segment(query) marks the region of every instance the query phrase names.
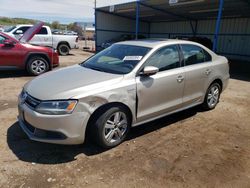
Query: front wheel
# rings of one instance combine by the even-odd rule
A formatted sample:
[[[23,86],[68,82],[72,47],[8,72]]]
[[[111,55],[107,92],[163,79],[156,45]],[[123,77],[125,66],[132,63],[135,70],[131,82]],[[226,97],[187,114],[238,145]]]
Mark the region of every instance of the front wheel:
[[[31,58],[30,58],[28,62],[27,63],[26,68],[28,72],[32,75],[37,76],[42,74],[48,71],[49,69],[49,65],[47,61],[43,58],[39,56],[35,56]]]
[[[210,110],[215,108],[219,101],[220,96],[221,92],[221,86],[217,83],[213,83],[208,89],[206,94],[205,99],[203,103],[203,108],[207,110]]]
[[[130,129],[131,123],[131,119],[125,108],[121,106],[117,106],[119,107],[112,107],[108,109],[103,111],[100,116],[95,119],[93,123],[91,131],[92,133],[93,138],[96,142],[96,143],[102,147],[106,148],[110,148],[114,147],[118,145],[124,141]]]

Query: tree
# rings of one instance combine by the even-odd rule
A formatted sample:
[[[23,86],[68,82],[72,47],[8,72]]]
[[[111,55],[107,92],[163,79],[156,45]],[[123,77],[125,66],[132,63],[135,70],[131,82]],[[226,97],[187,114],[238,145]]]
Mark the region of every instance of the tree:
[[[52,29],[60,29],[60,23],[57,21],[53,21],[51,25]]]
[[[68,24],[67,29],[72,31],[77,32],[78,36],[83,36],[83,31],[81,27],[77,25],[76,21],[75,23],[72,23]]]
[[[69,30],[73,30],[74,28],[74,23],[71,23],[67,25],[67,29]]]

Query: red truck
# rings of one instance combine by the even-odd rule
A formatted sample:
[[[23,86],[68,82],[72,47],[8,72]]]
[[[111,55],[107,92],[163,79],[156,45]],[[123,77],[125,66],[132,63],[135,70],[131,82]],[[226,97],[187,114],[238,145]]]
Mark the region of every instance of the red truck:
[[[59,65],[59,59],[58,54],[56,50],[50,47],[45,47],[28,44],[28,43],[38,31],[39,32],[43,25],[43,23],[41,22],[32,27],[26,31],[22,37],[18,40],[15,39],[1,32],[0,33],[0,69],[26,69],[29,74],[37,76],[50,70]]]

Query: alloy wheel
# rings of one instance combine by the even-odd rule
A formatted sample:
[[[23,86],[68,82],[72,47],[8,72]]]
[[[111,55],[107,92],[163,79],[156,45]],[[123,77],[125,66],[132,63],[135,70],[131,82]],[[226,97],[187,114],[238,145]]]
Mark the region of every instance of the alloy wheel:
[[[103,129],[105,140],[109,143],[113,143],[119,141],[123,137],[126,132],[128,128],[128,121],[125,113],[120,111],[113,113],[108,119],[105,124]]]
[[[31,70],[38,75],[46,71],[46,63],[44,61],[40,60],[34,60],[31,64]]]
[[[220,91],[219,87],[216,85],[215,85],[211,87],[208,93],[207,102],[210,108],[212,108],[218,103]]]

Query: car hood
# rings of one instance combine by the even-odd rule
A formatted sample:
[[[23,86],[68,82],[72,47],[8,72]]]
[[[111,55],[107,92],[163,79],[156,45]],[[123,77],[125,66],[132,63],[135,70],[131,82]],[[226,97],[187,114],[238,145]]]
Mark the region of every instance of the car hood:
[[[80,95],[82,96],[84,95],[88,96],[91,92],[92,95],[95,91],[100,91],[100,89],[104,89],[111,85],[118,83],[123,79],[123,75],[119,75],[113,74],[97,71],[91,69],[85,68],[79,65],[75,65],[70,67],[60,69],[55,71],[49,72],[37,77],[28,83],[24,86],[24,90],[31,96],[40,100],[54,100],[67,99],[74,98]]]
[[[28,42],[32,39],[35,34],[39,32],[44,24],[43,22],[38,22],[38,23],[28,29],[19,40],[20,40],[20,42],[24,43]]]

